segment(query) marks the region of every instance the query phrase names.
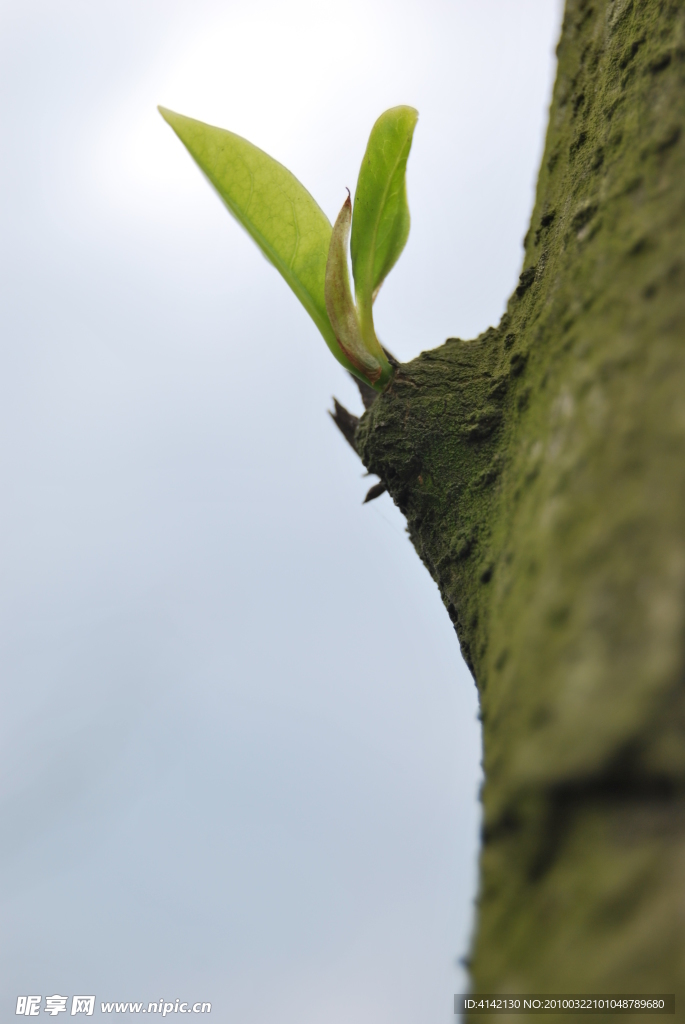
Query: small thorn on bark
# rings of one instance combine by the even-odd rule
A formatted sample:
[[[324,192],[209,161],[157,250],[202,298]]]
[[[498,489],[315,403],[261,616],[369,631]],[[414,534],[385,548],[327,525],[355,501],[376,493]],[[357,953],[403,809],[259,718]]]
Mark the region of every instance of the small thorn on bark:
[[[365,409],[368,410],[372,405],[378,396],[378,393],[371,387],[353,374],[349,374],[358,388]]]
[[[360,419],[352,414],[334,397],[334,411],[329,410],[329,414],[345,438],[353,449],[357,451],[355,443],[355,433]]]
[[[387,490],[387,486],[382,480],[380,482],[371,487],[367,493],[363,503],[367,503],[377,498]]]
[[[400,366],[400,362],[394,356],[385,346],[381,346],[386,357],[388,361],[393,368],[396,368]]]

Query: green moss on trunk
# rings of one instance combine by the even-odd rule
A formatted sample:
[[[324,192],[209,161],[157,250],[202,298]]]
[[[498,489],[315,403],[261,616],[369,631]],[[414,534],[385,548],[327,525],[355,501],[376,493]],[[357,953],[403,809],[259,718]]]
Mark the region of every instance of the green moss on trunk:
[[[484,736],[484,828],[478,920],[472,960],[473,985],[480,990],[674,991],[685,996],[685,8],[677,0],[568,0],[548,135],[520,281],[501,324],[472,342],[453,339],[399,369],[391,385],[363,417],[356,444],[367,467],[380,476],[407,518],[411,539],[439,587],[480,691]]]

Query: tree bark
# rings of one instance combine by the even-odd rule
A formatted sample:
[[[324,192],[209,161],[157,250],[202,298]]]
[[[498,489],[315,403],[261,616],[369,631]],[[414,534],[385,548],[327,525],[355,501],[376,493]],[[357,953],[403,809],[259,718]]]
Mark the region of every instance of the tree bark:
[[[479,689],[484,740],[483,837],[478,915],[470,967],[474,990],[504,992],[669,992],[685,998],[685,135],[685,8],[681,0],[568,0],[558,52],[558,73],[522,274],[502,322],[473,341],[454,339],[398,368],[390,385],[363,415],[353,440],[367,468],[379,476],[406,517],[412,541],[438,586]]]

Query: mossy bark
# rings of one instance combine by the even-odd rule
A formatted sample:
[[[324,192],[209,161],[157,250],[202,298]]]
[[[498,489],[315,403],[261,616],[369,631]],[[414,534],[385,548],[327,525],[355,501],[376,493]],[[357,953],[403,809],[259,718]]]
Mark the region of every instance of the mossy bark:
[[[438,585],[480,693],[484,743],[484,821],[478,917],[471,962],[473,985],[479,991],[676,992],[685,1001],[685,6],[681,0],[568,0],[558,52],[559,63],[545,151],[520,281],[501,324],[471,342],[455,339],[403,366],[357,427],[355,444],[369,470],[379,475],[406,517],[412,542]]]

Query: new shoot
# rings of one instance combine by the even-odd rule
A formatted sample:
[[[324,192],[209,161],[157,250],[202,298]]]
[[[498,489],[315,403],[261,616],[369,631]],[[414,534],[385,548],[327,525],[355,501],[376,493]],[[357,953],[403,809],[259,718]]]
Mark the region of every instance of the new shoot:
[[[240,136],[159,107],[160,113],[178,136],[229,209],[288,283],[315,323],[335,357],[349,371],[380,392],[392,376],[392,368],[377,337],[373,319],[373,304],[384,279],[397,261],[407,241],[410,223],[406,192],[406,167],[418,114],[413,107],[397,106],[382,114],[372,128],[358,179],[353,205],[349,193],[333,227],[310,193],[283,165]],[[348,249],[351,256],[353,297],[348,266]]]

